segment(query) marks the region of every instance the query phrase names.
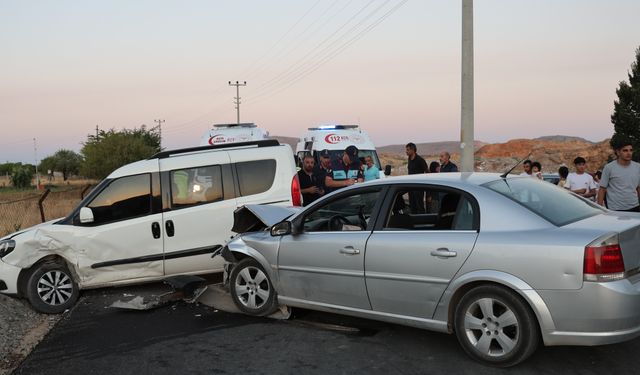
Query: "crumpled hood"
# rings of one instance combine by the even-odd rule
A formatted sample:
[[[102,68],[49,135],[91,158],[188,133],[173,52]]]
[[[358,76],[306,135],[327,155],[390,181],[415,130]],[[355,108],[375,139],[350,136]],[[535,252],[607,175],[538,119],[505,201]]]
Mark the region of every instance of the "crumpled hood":
[[[272,226],[297,213],[302,209],[298,207],[287,207],[271,205],[264,205],[252,204],[240,207],[234,211],[234,223],[232,229],[233,232],[240,233],[255,231],[259,231]]]
[[[27,228],[10,234],[1,238],[0,239],[0,240],[9,239],[16,239],[16,237],[20,236],[24,236],[33,235],[36,229],[42,228],[44,227],[48,227],[65,218],[58,218],[43,223],[32,226]]]

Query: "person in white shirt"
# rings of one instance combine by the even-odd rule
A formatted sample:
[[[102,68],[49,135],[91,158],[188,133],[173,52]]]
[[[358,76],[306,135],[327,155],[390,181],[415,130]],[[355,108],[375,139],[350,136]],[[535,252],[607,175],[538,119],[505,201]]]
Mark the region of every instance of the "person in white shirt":
[[[528,159],[523,162],[523,172],[519,175],[522,176],[526,176],[531,177],[532,175],[531,169],[532,163],[532,161]]]
[[[585,172],[586,168],[586,160],[582,157],[578,156],[574,161],[576,172],[569,174],[564,187],[585,198],[593,200],[597,192],[597,186],[591,175]]]

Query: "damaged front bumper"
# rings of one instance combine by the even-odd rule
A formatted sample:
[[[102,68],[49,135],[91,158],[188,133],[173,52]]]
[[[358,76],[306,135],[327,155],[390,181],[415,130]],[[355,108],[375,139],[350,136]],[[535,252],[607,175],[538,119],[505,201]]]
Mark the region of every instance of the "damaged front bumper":
[[[19,275],[22,270],[22,268],[11,265],[4,262],[0,259],[0,293],[9,294],[18,294],[18,281]]]

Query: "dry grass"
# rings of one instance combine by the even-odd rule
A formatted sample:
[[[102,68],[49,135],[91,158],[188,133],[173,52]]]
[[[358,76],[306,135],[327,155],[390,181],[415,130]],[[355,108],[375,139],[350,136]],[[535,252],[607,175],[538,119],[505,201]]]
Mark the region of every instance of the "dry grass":
[[[38,201],[42,196],[44,192],[40,191],[36,192],[35,189],[28,191],[19,191],[4,188],[6,189],[0,189],[0,236],[2,236],[41,223],[42,219]],[[46,221],[66,216],[72,211],[81,200],[82,184],[78,183],[60,186],[51,186],[51,191],[43,202],[43,210]]]

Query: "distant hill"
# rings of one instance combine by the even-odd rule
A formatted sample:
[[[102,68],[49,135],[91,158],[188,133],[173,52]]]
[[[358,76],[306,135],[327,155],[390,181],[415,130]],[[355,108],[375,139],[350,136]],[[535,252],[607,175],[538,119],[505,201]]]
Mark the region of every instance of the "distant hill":
[[[594,144],[594,142],[592,142],[580,137],[571,136],[559,135],[553,135],[549,136],[543,136],[533,139],[535,141],[552,141],[556,142],[577,141],[584,142]]]
[[[443,141],[439,142],[416,143],[417,153],[424,156],[432,156],[439,155],[440,152],[445,151],[449,152],[451,154],[456,154],[460,152],[460,141]],[[397,154],[405,155],[405,148],[406,144],[397,144],[395,145],[390,145],[378,147],[377,148],[378,153]],[[475,143],[475,151],[488,143],[476,140]]]

